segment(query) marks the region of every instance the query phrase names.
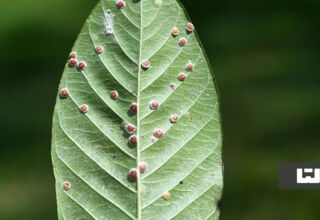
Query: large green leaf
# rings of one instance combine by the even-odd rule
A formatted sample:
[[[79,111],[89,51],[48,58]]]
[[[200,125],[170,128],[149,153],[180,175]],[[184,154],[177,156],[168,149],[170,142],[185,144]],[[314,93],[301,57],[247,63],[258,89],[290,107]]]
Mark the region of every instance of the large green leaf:
[[[222,184],[221,132],[218,95],[211,70],[205,54],[195,32],[187,32],[187,25],[190,21],[181,5],[175,0],[159,0],[125,1],[125,7],[119,10],[115,0],[102,0],[96,7],[85,24],[73,48],[78,64],[82,61],[86,61],[86,67],[82,70],[78,67],[71,67],[67,62],[58,91],[67,88],[69,96],[64,98],[58,95],[53,121],[52,156],[55,176],[59,219],[219,219],[219,210],[216,205],[221,196]],[[137,168],[142,161],[148,165],[146,171],[138,175],[137,181],[132,180],[128,175],[131,168]],[[138,142],[136,147],[129,143],[130,134],[123,128],[128,123],[135,125]],[[156,139],[153,134],[156,129],[162,129],[164,133],[162,138]],[[136,114],[129,110],[131,103],[138,103],[139,109]],[[158,101],[159,109],[152,110],[148,104],[152,101]],[[141,63],[145,60],[150,60],[150,68],[141,68]],[[178,76],[182,71],[188,76],[184,81],[179,81]],[[174,124],[169,118],[175,113],[180,119]],[[114,100],[110,97],[110,91],[117,91],[119,96]],[[80,111],[80,106],[85,104],[90,108],[86,113]],[[180,37],[188,40],[185,46],[178,45]],[[193,71],[187,71],[186,66],[189,62],[195,65]],[[181,31],[174,37],[171,32],[175,26]],[[96,53],[96,46],[104,46],[104,52]],[[171,196],[168,200],[167,191]]]

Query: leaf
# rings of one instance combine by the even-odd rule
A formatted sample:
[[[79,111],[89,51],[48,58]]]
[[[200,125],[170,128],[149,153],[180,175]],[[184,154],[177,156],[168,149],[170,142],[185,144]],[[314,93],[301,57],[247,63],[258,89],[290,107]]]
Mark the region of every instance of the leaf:
[[[175,0],[144,0],[137,2],[126,0],[125,8],[119,9],[114,0],[102,0],[96,7],[85,24],[73,48],[75,59],[68,60],[60,83],[53,121],[52,156],[55,176],[59,219],[219,219],[219,210],[216,205],[221,196],[222,186],[221,129],[218,96],[210,66],[195,31],[188,32],[187,27],[189,20],[182,6]],[[148,164],[145,172],[138,175],[137,181],[132,180],[128,175],[131,168],[137,168],[142,161]],[[138,142],[136,147],[129,143],[130,135],[124,127],[128,124],[135,125]],[[158,139],[153,136],[156,129],[162,129],[164,136]],[[129,110],[132,103],[138,103],[139,109],[136,114]],[[178,27],[180,33],[175,37],[170,33],[174,27]],[[156,110],[149,107],[151,101],[156,101],[159,106]],[[150,68],[142,68],[141,64],[147,59],[150,63]],[[193,71],[186,71],[186,65],[190,62],[194,65]],[[175,113],[180,119],[175,123],[169,119]],[[179,81],[178,76],[182,72],[186,74],[185,81]],[[185,38],[187,42],[184,47],[179,44],[181,38]],[[77,61],[79,67],[71,67],[70,61]],[[84,112],[80,110],[82,105],[88,105],[88,111]],[[117,91],[118,97],[110,97],[111,91]],[[102,46],[105,50],[96,52],[96,46]]]

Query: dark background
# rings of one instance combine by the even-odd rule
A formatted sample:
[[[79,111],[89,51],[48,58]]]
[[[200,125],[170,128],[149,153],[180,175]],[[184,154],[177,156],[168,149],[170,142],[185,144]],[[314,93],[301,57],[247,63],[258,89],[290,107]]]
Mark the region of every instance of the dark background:
[[[320,191],[284,191],[278,189],[278,173],[277,169],[279,161],[320,161],[320,139],[319,134],[320,112],[320,75],[319,71],[320,35],[320,0],[289,1],[277,0],[262,1],[252,0],[203,1],[183,0],[185,5],[197,29],[214,69],[221,96],[224,138],[225,183],[222,212],[222,220],[238,219],[253,220],[287,219],[300,220],[319,219]],[[0,0],[0,71],[1,75],[0,108],[0,219],[57,220],[54,182],[50,155],[51,121],[59,81],[69,52],[83,23],[98,0]]]

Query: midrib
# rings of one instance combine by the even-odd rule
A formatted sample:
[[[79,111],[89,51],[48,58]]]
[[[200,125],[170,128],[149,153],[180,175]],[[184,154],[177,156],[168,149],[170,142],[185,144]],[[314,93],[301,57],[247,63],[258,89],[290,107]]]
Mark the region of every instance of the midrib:
[[[138,73],[138,79],[137,98],[137,103],[138,107],[137,116],[137,135],[138,139],[137,146],[137,174],[138,172],[137,179],[137,220],[141,220],[141,198],[140,194],[141,182],[139,167],[140,159],[140,113],[140,81],[141,77],[140,76],[142,67],[141,66],[141,62],[142,62],[141,58],[142,52],[142,31],[143,33],[142,24],[142,20],[143,16],[142,9],[142,5],[143,1],[140,1],[140,40],[139,57],[139,61],[138,66],[139,64]]]

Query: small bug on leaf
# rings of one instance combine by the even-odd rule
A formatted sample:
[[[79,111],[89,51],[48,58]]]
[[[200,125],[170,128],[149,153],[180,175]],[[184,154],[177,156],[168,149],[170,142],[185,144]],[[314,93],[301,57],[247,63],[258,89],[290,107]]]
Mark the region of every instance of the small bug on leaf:
[[[144,173],[147,168],[147,164],[146,163],[142,161],[142,162],[139,163],[139,169],[140,173]]]
[[[65,98],[69,97],[69,93],[67,88],[63,88],[62,90],[61,88],[60,95],[61,98]]]
[[[176,27],[175,26],[172,30],[172,34],[173,36],[177,36],[179,33],[179,29]]]
[[[194,68],[194,66],[190,60],[186,66],[186,70],[189,72],[192,72]]]
[[[85,105],[81,105],[80,108],[81,112],[86,113],[87,113],[89,109],[88,105],[84,104]]]
[[[67,191],[71,188],[71,184],[68,182],[64,182],[62,185],[63,190]]]
[[[149,103],[150,109],[155,110],[159,108],[159,105],[157,101],[152,101]]]
[[[193,32],[194,30],[194,25],[192,23],[188,23],[187,26],[187,31],[189,32]]]
[[[137,169],[135,168],[131,168],[133,169],[130,169],[129,173],[129,177],[133,180],[137,180]]]
[[[71,58],[69,61],[69,66],[74,67],[77,65],[77,62],[75,58]]]
[[[163,193],[163,197],[165,200],[169,200],[171,196],[172,195],[168,192],[167,191],[164,195]]]
[[[137,113],[138,109],[138,107],[137,103],[132,103],[130,106],[130,111],[134,113]]]
[[[125,127],[126,131],[130,134],[132,134],[136,129],[136,127],[135,126],[131,124],[127,124]]]
[[[150,61],[148,60],[144,60],[141,64],[142,68],[145,69],[149,69],[150,67]]]
[[[154,136],[159,139],[162,137],[163,137],[164,133],[163,130],[159,129],[156,129],[154,132]]]
[[[118,92],[114,90],[115,91],[111,91],[110,93],[110,97],[115,100],[116,99],[118,98]]]
[[[117,4],[116,2],[118,8],[121,9],[123,9],[126,5],[126,3],[124,1],[120,0],[118,2],[117,0]]]
[[[188,40],[184,38],[180,38],[179,43],[179,45],[183,47],[184,46],[186,45],[187,41]]]
[[[134,146],[136,146],[138,141],[137,138],[137,136],[135,135],[131,135],[129,138],[129,142]]]
[[[180,81],[184,81],[187,77],[188,76],[184,73],[180,73],[178,77],[178,78]]]
[[[171,114],[170,120],[172,123],[176,123],[178,121],[179,117],[178,115],[174,114],[172,116]]]
[[[78,63],[78,67],[80,70],[84,70],[86,66],[86,62],[82,61]]]
[[[103,52],[104,51],[104,47],[102,46],[97,46],[96,48],[96,52],[99,54]]]
[[[75,59],[77,56],[76,52],[72,52],[69,54],[69,58],[71,58]]]

